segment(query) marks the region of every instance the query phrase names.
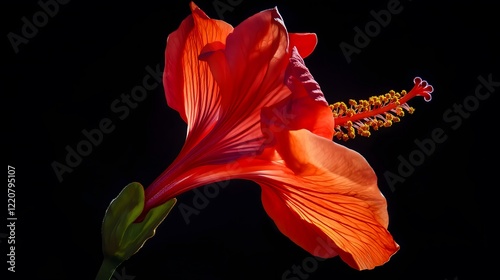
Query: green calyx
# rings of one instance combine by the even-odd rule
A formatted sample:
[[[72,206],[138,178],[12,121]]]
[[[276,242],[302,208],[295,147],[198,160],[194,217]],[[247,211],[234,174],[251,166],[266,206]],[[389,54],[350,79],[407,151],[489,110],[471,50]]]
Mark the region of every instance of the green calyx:
[[[128,259],[137,252],[138,252],[147,240],[154,236],[156,229],[169,213],[175,204],[177,199],[174,198],[150,210],[141,222],[135,222],[144,209],[145,196],[143,187],[140,183],[132,182],[125,187],[116,198],[112,200],[106,211],[102,225],[102,246],[104,257],[104,263],[106,263],[107,276],[99,278],[99,274],[97,279],[109,279],[120,263]],[[109,267],[109,263],[113,263],[114,269]]]

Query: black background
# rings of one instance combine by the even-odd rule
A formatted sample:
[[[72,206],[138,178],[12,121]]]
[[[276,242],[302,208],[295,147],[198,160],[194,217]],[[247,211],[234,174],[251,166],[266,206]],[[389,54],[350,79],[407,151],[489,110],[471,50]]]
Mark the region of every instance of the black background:
[[[219,15],[211,0],[195,2],[212,18],[222,18],[234,26],[256,12],[277,6],[290,32],[315,32],[319,40],[316,50],[305,62],[331,102],[363,98],[391,90],[411,89],[413,76],[421,76],[435,87],[432,101],[412,100],[416,113],[402,119],[402,123],[374,134],[369,138],[357,138],[344,144],[364,155],[378,175],[380,189],[387,198],[391,233],[402,248],[387,264],[370,271],[355,271],[337,258],[317,262],[317,268],[306,279],[484,279],[495,269],[496,261],[496,193],[498,186],[496,132],[499,126],[496,117],[499,87],[487,98],[474,103],[478,75],[500,81],[498,69],[498,49],[493,46],[498,38],[498,26],[494,25],[495,7],[487,1],[454,2],[401,1],[402,13],[392,15],[390,22],[348,63],[338,45],[342,42],[354,45],[354,27],[364,28],[373,18],[370,12],[387,8],[388,1],[332,1],[327,5],[318,1],[243,1]],[[11,32],[21,35],[24,15],[29,20],[41,9],[36,1],[2,1],[2,55],[2,96],[5,111],[3,145],[8,165],[16,167],[16,274],[8,272],[5,257],[8,252],[6,238],[1,239],[2,270],[10,280],[32,275],[31,279],[94,279],[102,259],[100,225],[106,206],[127,183],[137,180],[147,187],[173,160],[183,145],[186,126],[176,112],[167,106],[161,84],[123,120],[111,110],[111,104],[143,81],[147,67],[163,66],[165,39],[190,12],[187,1],[72,1],[66,4],[15,53],[7,35]],[[261,206],[259,185],[244,180],[231,180],[226,188],[186,224],[178,208],[173,210],[152,239],[135,255],[119,268],[121,279],[282,279],[283,273],[310,256],[279,232]],[[74,148],[84,137],[81,130],[96,129],[103,118],[110,118],[116,127],[59,183],[51,165],[55,160],[64,164],[67,145]],[[397,174],[401,160],[418,149],[414,141],[431,138],[434,129],[442,129],[447,136],[404,180],[391,186],[383,175],[389,172]],[[442,115],[465,100],[470,111],[466,116],[449,120]],[[180,202],[193,207],[194,192],[178,196]]]

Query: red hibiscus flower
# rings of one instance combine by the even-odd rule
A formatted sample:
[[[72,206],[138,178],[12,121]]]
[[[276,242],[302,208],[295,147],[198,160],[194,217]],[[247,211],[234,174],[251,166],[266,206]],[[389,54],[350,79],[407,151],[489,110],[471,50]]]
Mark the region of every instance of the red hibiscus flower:
[[[187,134],[185,143],[177,158],[145,191],[144,209],[139,221],[153,208],[189,190],[215,182],[234,178],[251,180],[259,184],[262,190],[262,202],[267,213],[273,219],[280,231],[298,245],[315,256],[326,258],[338,256],[354,269],[371,269],[386,262],[400,248],[388,231],[388,217],[386,200],[377,186],[377,176],[366,160],[359,153],[333,141],[334,138],[343,139],[353,138],[357,134],[367,136],[370,130],[389,125],[400,117],[405,111],[413,111],[405,102],[418,95],[429,99],[433,88],[420,78],[415,79],[415,87],[408,93],[391,92],[365,101],[329,104],[302,60],[315,49],[317,41],[315,33],[300,34],[288,32],[276,8],[263,11],[252,16],[234,28],[224,21],[211,19],[192,2],[191,13],[168,38],[165,56],[164,86],[168,105],[177,111],[187,124]]]

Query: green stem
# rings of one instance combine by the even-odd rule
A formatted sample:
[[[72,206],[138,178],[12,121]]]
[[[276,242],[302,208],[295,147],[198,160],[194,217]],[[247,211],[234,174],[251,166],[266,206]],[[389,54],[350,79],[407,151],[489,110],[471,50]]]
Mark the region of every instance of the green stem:
[[[115,271],[121,263],[122,262],[118,260],[113,258],[107,257],[105,257],[100,268],[96,277],[96,280],[110,280],[113,275]]]

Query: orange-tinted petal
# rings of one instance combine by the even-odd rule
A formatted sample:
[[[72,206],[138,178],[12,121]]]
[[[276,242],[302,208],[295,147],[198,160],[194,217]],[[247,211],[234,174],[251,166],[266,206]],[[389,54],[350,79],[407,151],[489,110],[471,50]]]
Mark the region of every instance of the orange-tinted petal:
[[[228,37],[225,44],[215,42],[205,46],[199,58],[208,62],[211,71],[220,89],[220,116],[217,124],[212,133],[214,146],[211,151],[215,157],[236,158],[249,153],[255,154],[260,150],[264,138],[260,129],[260,112],[263,107],[272,105],[288,96],[290,92],[283,82],[283,78],[288,60],[288,34],[276,9],[269,9],[256,14],[239,24]]]
[[[262,110],[262,127],[263,133],[267,136],[274,135],[267,130],[275,132],[286,130],[296,130],[304,128],[316,134],[331,140],[334,132],[334,119],[331,111],[320,87],[307,68],[296,47],[293,47],[290,62],[286,70],[285,77],[285,82],[292,92],[292,94],[284,100],[274,105]]]
[[[386,201],[377,186],[377,178],[371,167],[359,153],[305,130],[277,133],[278,152],[284,160],[286,168],[279,172],[271,170],[265,179],[255,180],[263,186],[262,198],[265,209],[281,231],[293,241],[312,254],[324,258],[331,257],[337,254],[352,267],[358,269],[370,269],[385,263],[399,248],[387,230],[388,220]],[[325,247],[325,243],[330,245]]]
[[[289,33],[290,46],[291,48],[296,47],[298,51],[300,56],[303,58],[305,58],[311,54],[314,50],[317,44],[317,38],[316,34],[312,33]]]
[[[283,87],[283,77],[287,62],[288,35],[277,10],[270,9],[258,13],[250,17],[237,26],[232,33],[228,35],[224,49],[207,46],[200,58],[207,61],[218,84],[221,89],[222,106],[225,114],[237,114],[241,119],[241,114],[250,115],[255,115],[262,106],[283,99],[290,92],[279,92]]]
[[[222,21],[211,19],[200,9],[194,3],[190,3],[192,14],[183,21],[177,30],[170,34],[167,39],[167,45],[165,53],[165,68],[163,80],[167,102],[170,107],[178,111],[180,115],[188,124],[191,131],[197,129],[199,134],[206,130],[205,125],[214,121],[217,117],[219,102],[220,102],[218,97],[219,91],[218,87],[214,80],[206,62],[200,61],[198,58],[202,48],[209,43],[218,41],[225,42],[227,35],[233,30],[232,26]],[[196,128],[198,125],[202,128]]]
[[[174,163],[153,182],[146,192],[147,199],[152,201],[150,205],[154,205],[163,199],[168,199],[174,191],[171,184],[184,191],[196,184],[184,186],[174,177],[193,176],[190,171],[198,167],[230,163],[239,158],[256,154],[260,151],[264,138],[260,129],[260,111],[262,107],[271,105],[289,95],[291,91],[282,83],[288,59],[288,34],[276,9],[265,10],[249,18],[232,30],[220,22],[210,19],[194,5],[192,15],[182,23],[180,28],[170,36],[167,43],[166,88],[169,105],[185,114],[189,129],[185,144]]]

